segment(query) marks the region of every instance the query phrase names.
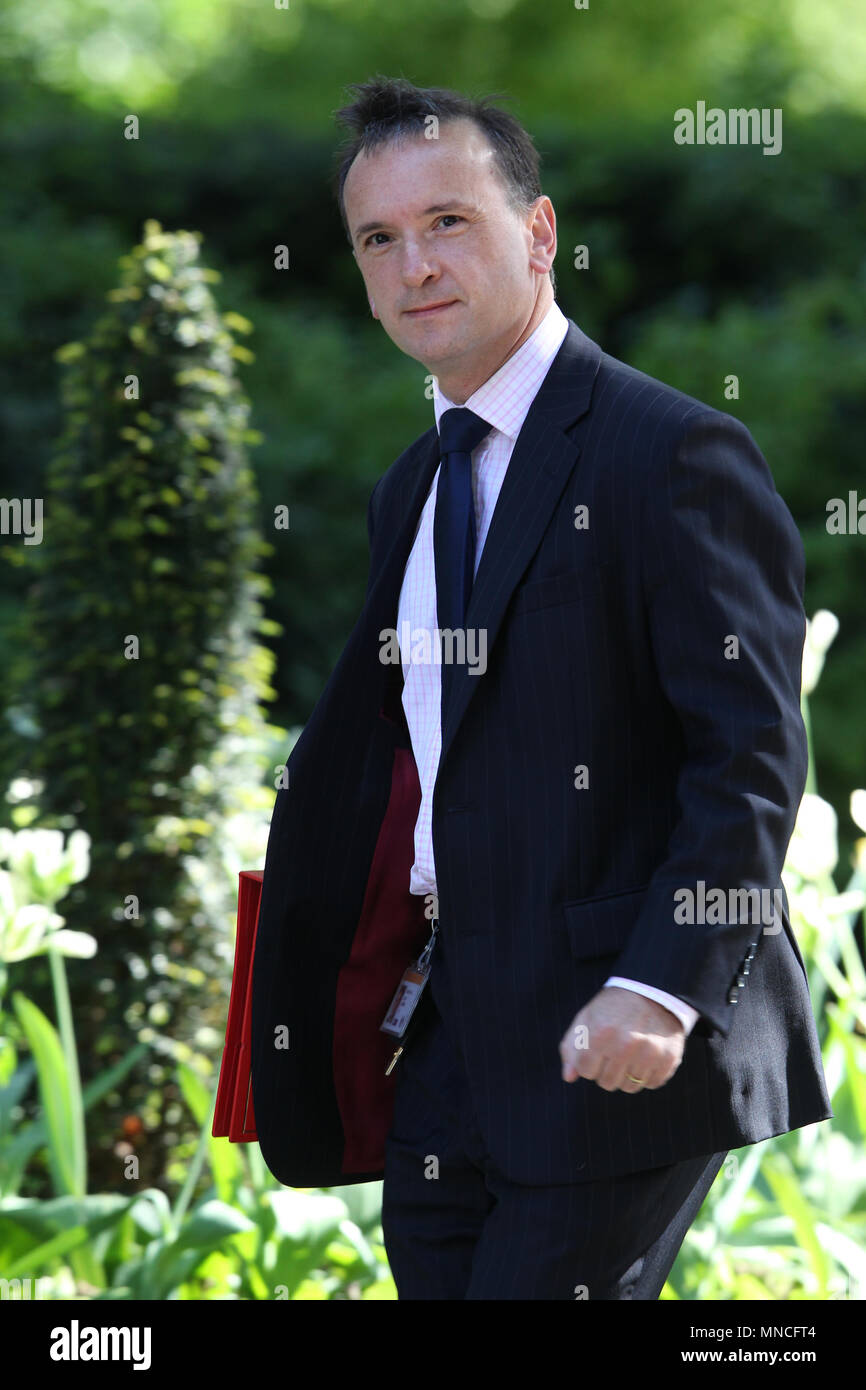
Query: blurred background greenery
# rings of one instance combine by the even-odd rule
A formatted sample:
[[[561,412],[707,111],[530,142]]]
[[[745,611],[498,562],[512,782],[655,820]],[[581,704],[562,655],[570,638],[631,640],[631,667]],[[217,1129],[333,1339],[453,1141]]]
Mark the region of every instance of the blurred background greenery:
[[[856,868],[850,790],[866,782],[864,536],[827,533],[827,502],[861,486],[866,406],[866,29],[858,0],[780,0],[757,11],[750,0],[630,0],[615,7],[516,0],[286,0],[133,0],[119,9],[107,0],[7,0],[0,18],[3,297],[0,303],[2,495],[42,498],[62,523],[26,556],[17,537],[1,537],[0,649],[5,715],[0,732],[0,818],[10,827],[83,828],[90,838],[89,876],[71,880],[58,909],[71,932],[93,933],[97,957],[70,961],[69,982],[84,1085],[94,1086],[88,1123],[89,1192],[129,1192],[119,1168],[132,1153],[147,1191],[210,1190],[197,1136],[203,1101],[218,1062],[231,962],[231,916],[238,868],[261,866],[276,774],[335,662],[362,602],[367,568],[366,502],[376,478],[433,419],[422,366],[401,355],[372,320],[329,186],[344,86],[380,73],[504,98],[535,137],[558,220],[557,301],[608,352],[742,419],[755,436],[802,533],[807,557],[806,608],[838,617],[832,660],[811,699],[813,774],[837,816],[838,865],[846,883]],[[783,151],[673,144],[673,111],[707,105],[783,108]],[[37,1023],[8,1013],[5,1123],[39,1122],[38,1076],[17,1066]],[[150,702],[144,684],[131,693],[114,648],[142,610],[170,681]],[[160,390],[125,427],[105,384],[128,349],[164,367]],[[51,1151],[33,1130],[4,1190],[43,1204],[52,1187]],[[57,1018],[57,966],[25,951],[16,969],[30,1002]],[[150,222],[201,235],[200,251],[171,238],[119,268]],[[137,322],[134,293],[162,282],[170,293],[154,335]],[[210,509],[223,567],[205,576],[196,521]],[[841,1032],[862,1066],[862,1015],[852,1004]],[[151,893],[133,927],[121,904],[145,880]],[[227,1200],[241,1169],[224,1158],[219,1198]],[[99,1288],[99,1266],[79,1265],[79,1284]],[[829,1007],[848,996],[830,964]],[[123,515],[129,528],[109,538],[104,515]],[[274,246],[289,246],[290,269],[274,269]],[[860,1116],[860,1092],[842,1104],[848,1122]],[[340,1278],[316,1292],[292,1296],[343,1296]],[[576,246],[589,247],[589,267],[573,268]],[[739,377],[739,399],[724,396],[727,375]],[[289,508],[289,529],[274,526],[277,507]],[[864,1187],[857,1187],[849,1210],[863,1212]],[[791,1248],[805,1249],[803,1215]],[[264,1296],[254,1280],[241,1296]]]

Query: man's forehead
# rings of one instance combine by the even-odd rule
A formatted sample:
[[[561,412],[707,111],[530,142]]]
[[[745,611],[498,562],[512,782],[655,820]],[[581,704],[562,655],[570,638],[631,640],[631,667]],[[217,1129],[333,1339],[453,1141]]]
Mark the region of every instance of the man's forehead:
[[[435,193],[446,192],[448,196],[475,201],[487,185],[487,176],[493,172],[494,153],[482,132],[467,121],[441,126],[438,139],[427,139],[423,132],[381,145],[358,155],[349,169],[344,186],[344,201],[353,203],[353,212],[375,211],[367,206],[372,201],[378,202],[384,194],[389,175],[399,176],[402,169],[411,167],[411,185],[400,200],[404,210],[422,210]]]

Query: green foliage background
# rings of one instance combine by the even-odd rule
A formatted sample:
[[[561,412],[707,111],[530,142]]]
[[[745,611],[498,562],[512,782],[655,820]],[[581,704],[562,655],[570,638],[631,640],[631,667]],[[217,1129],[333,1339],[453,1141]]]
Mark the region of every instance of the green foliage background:
[[[156,1042],[164,1005],[224,998],[230,959],[230,913],[238,868],[260,864],[274,776],[334,665],[362,601],[367,568],[366,501],[376,478],[432,418],[422,366],[401,355],[371,319],[330,188],[336,136],[331,113],[345,101],[345,85],[380,72],[479,93],[502,93],[536,138],[558,220],[557,295],[561,307],[607,351],[742,419],[754,434],[802,533],[807,555],[806,613],[829,608],[840,620],[831,662],[812,699],[813,755],[822,794],[837,808],[840,875],[848,877],[857,833],[847,805],[851,788],[866,783],[864,536],[827,534],[826,502],[863,487],[862,445],[866,416],[866,26],[857,1],[654,0],[576,8],[565,0],[292,0],[286,9],[262,0],[131,0],[120,9],[108,0],[7,0],[0,17],[0,99],[7,114],[0,133],[0,254],[5,268],[0,308],[0,490],[5,497],[59,496],[52,461],[63,447],[59,347],[90,338],[125,256],[150,220],[203,235],[205,264],[221,273],[219,302],[253,323],[239,374],[261,442],[252,450],[250,486],[240,483],[245,521],[271,544],[259,553],[275,696],[267,730],[253,712],[271,676],[264,654],[251,659],[250,723],[238,713],[234,750],[222,725],[205,783],[184,785],[183,832],[168,854],[190,849],[198,824],[211,850],[189,856],[203,921],[222,943],[222,956],[146,999]],[[71,641],[89,642],[84,611],[62,632],[63,576],[55,571],[57,645],[44,628],[40,666],[20,622],[34,581],[17,537],[0,536],[0,787],[22,773],[22,750],[41,740],[41,770],[84,755],[95,778],[104,764],[80,729],[76,747],[64,743],[64,728],[82,717],[68,690],[47,721],[30,719],[21,692],[50,676]],[[673,110],[697,103],[783,109],[783,153],[767,158],[758,147],[676,147]],[[167,1170],[150,1178],[169,1188],[185,1180],[205,1106],[190,1072],[141,1101],[140,1114],[173,1150]],[[94,611],[117,595],[110,588],[95,510],[69,527],[69,561]],[[184,1067],[219,1055],[219,1040],[193,1012],[183,1048],[167,1054]],[[116,1259],[131,1258],[133,1224],[149,1228],[160,1193],[124,1218]],[[236,1200],[242,1164],[213,1153],[220,1199]],[[233,802],[257,825],[211,836]],[[173,927],[187,942],[197,923],[188,893]],[[89,926],[75,911],[93,899],[93,881],[63,908],[77,928]],[[763,1201],[779,1203],[786,1178],[783,1165],[762,1186]],[[60,815],[66,793],[63,777],[44,791],[44,805]],[[69,1222],[43,1214],[26,1218],[46,1237]],[[69,970],[73,996],[96,968],[77,960]],[[290,247],[290,270],[274,269],[274,246]],[[26,1201],[39,1202],[49,1175],[44,1167]],[[589,269],[573,268],[576,246],[589,246]],[[274,529],[275,508],[289,508],[289,530]],[[739,377],[739,400],[723,396],[728,375]],[[123,138],[128,116],[138,117],[138,140]],[[122,728],[116,778],[127,779]],[[295,1219],[275,1203],[274,1229]],[[96,1122],[89,1139],[111,1153]],[[227,1270],[213,1254],[216,1287]],[[252,1159],[256,1192],[267,1183]],[[710,1287],[685,1279],[677,1292]],[[265,1296],[252,1278],[244,1296]],[[346,1261],[372,1258],[360,1245]]]
[[[58,348],[67,428],[46,473],[47,515],[42,542],[12,553],[32,582],[14,631],[17,646],[27,653],[26,669],[7,685],[17,738],[4,726],[6,760],[38,785],[39,824],[85,830],[90,838],[90,872],[62,903],[69,928],[94,934],[99,946],[98,981],[91,971],[74,974],[73,999],[86,1080],[123,1056],[129,1041],[158,1022],[163,1038],[190,1042],[209,1026],[217,1037],[225,1016],[225,929],[201,910],[198,889],[190,890],[185,855],[202,860],[233,807],[234,783],[225,775],[230,732],[254,744],[261,722],[258,702],[268,697],[272,654],[255,639],[277,626],[264,620],[258,595],[268,584],[253,568],[267,548],[254,523],[256,495],[246,447],[256,441],[235,369],[251,354],[237,339],[252,327],[236,313],[219,314],[211,287],[216,276],[199,262],[199,242],[191,233],[167,234],[148,221],[143,242],[121,260],[121,281],[87,339]],[[164,1109],[171,1064],[151,1058],[141,1061],[91,1129],[92,1159],[103,1185],[117,1173],[111,1139],[129,1112],[146,1117],[152,1132],[147,1175],[155,1180],[165,1171],[171,1142]],[[43,960],[27,970],[30,995],[44,1009],[48,986]],[[244,774],[256,783],[262,774],[247,758]],[[220,767],[216,785],[199,772]]]

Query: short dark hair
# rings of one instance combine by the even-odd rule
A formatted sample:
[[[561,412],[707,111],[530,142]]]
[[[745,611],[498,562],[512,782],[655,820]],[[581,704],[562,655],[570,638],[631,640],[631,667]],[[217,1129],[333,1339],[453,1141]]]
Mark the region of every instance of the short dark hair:
[[[475,99],[445,88],[419,88],[407,80],[378,76],[366,82],[348,87],[355,99],[335,112],[335,120],[347,129],[347,137],[337,152],[338,163],[334,189],[345,231],[351,246],[351,236],[345,211],[344,188],[349,169],[358,154],[390,142],[396,142],[426,130],[428,117],[436,117],[441,123],[465,119],[473,122],[487,138],[512,208],[523,211],[541,194],[538,152],[529,134],[510,113],[492,104],[494,96]],[[552,267],[550,271],[551,286],[555,289],[555,279]]]

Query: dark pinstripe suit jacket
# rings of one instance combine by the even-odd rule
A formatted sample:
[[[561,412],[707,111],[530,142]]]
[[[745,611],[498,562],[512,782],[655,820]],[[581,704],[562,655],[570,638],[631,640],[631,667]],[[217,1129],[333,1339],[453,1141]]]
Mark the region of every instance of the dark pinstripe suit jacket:
[[[432,809],[439,915],[452,1011],[445,1023],[460,1052],[490,1155],[510,1180],[533,1184],[589,1181],[746,1144],[831,1116],[805,974],[791,929],[780,874],[806,775],[807,749],[800,709],[804,558],[798,531],[750,434],[741,423],[611,358],[573,324],[527,416],[511,458],[472,590],[466,626],[487,629],[487,672],[457,669]],[[331,1185],[380,1178],[396,1078],[383,1075],[394,1041],[377,1030],[403,969],[429,933],[423,900],[407,892],[420,790],[401,703],[402,671],[380,662],[381,630],[396,627],[399,590],[417,522],[439,460],[433,428],[413,443],[381,477],[370,499],[371,566],[365,604],[329,681],[288,760],[289,786],[277,794],[266,858],[254,969],[252,1088],[261,1151],[273,1175],[289,1186]],[[653,984],[688,1001],[701,1013],[675,1076],[660,1089],[631,1095],[561,1078],[557,1044],[574,1015],[612,973]],[[678,922],[676,890],[699,889],[781,891],[781,926],[734,909],[707,923]]]

